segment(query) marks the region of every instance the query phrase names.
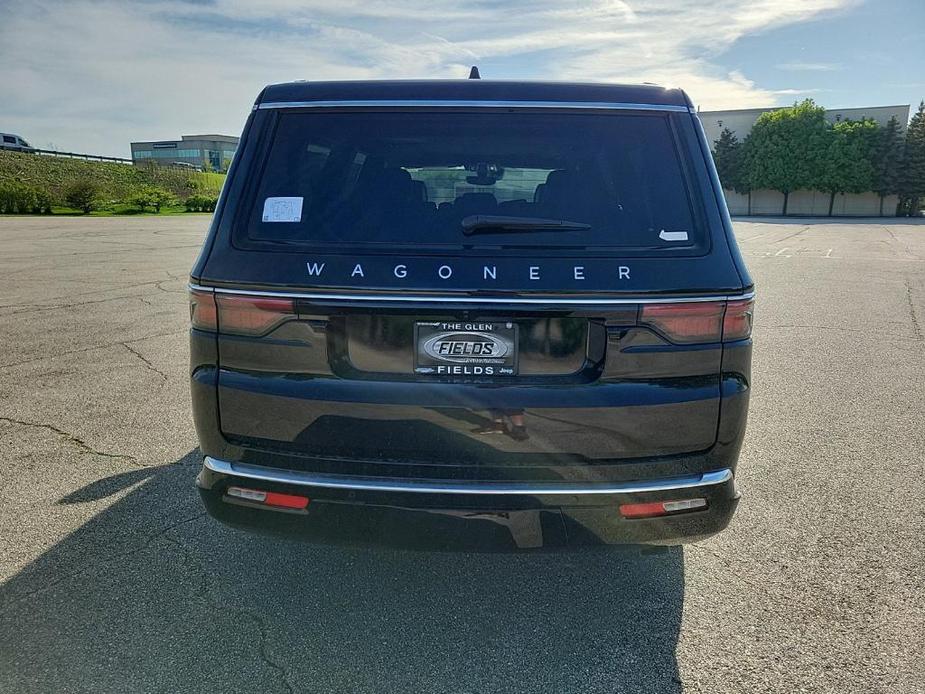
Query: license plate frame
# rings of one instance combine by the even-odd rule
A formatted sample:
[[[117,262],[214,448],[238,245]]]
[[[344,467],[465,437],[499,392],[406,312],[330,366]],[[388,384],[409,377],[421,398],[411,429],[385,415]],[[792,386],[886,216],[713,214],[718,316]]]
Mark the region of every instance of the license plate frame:
[[[432,321],[414,321],[414,372],[419,375],[441,378],[477,378],[510,377],[518,375],[518,326],[514,321],[504,319],[500,320]]]

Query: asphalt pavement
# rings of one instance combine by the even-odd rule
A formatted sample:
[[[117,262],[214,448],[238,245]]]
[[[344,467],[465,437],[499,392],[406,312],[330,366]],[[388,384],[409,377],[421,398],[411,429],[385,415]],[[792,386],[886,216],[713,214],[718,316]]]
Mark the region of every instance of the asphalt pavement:
[[[542,692],[925,692],[925,239],[925,220],[737,220],[739,243],[758,286],[752,403],[738,479],[743,499],[729,530],[710,540],[653,556],[600,551],[559,554],[458,554],[313,546],[229,530],[205,516],[193,485],[199,462],[188,403],[186,278],[209,222],[205,215],[125,218],[0,218],[0,692],[425,692],[429,693]]]

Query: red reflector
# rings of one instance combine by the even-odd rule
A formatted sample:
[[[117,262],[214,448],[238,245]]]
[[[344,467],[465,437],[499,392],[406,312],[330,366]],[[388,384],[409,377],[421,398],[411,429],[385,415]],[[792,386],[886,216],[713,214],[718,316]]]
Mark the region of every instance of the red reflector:
[[[285,320],[295,315],[293,300],[288,298],[276,298],[239,295],[218,295],[216,299],[218,310],[219,330],[223,333],[229,333],[253,335],[261,335]]]
[[[625,518],[637,518],[652,517],[666,515],[667,513],[662,502],[652,502],[648,503],[626,504],[620,505],[620,513]]]
[[[725,302],[717,302],[699,302],[643,305],[641,313],[640,322],[656,329],[671,341],[681,343],[720,342]]]
[[[190,289],[189,293],[191,326],[196,329],[210,331],[214,332],[217,328],[217,310],[214,295],[212,291],[194,289]]]
[[[707,508],[707,502],[705,498],[688,499],[630,504],[622,504],[619,508],[621,515],[628,519],[656,517]]]
[[[726,341],[745,339],[751,336],[754,306],[754,299],[747,299],[728,302],[723,325],[723,340]]]
[[[307,507],[310,500],[306,497],[273,492],[267,492],[264,504],[272,506],[296,509],[303,509]]]
[[[226,492],[228,496],[259,504],[284,508],[299,509],[303,509],[307,507],[310,501],[307,497],[240,487],[228,487]]]

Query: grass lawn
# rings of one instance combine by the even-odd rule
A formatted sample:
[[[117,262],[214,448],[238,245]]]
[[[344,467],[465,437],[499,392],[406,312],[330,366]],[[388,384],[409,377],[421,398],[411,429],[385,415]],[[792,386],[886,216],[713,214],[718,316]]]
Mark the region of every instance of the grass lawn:
[[[129,205],[117,204],[108,209],[93,211],[86,215],[78,209],[58,206],[52,206],[52,215],[102,217],[121,216],[159,216],[150,208],[145,212],[141,212],[136,208]],[[162,207],[159,215],[163,216],[183,214],[184,215],[207,214],[213,213],[193,212],[187,212],[184,206],[176,206]],[[40,215],[29,215],[32,216],[42,216]]]

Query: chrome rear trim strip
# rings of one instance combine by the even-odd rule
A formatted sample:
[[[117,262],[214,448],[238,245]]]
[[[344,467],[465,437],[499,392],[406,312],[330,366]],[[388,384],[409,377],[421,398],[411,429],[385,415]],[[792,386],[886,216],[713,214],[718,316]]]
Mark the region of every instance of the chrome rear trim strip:
[[[345,302],[401,302],[455,304],[522,305],[608,306],[613,305],[679,303],[746,300],[754,298],[754,292],[730,295],[716,295],[646,298],[599,298],[483,297],[452,296],[442,295],[429,296],[418,294],[356,294],[270,291],[230,289],[189,284],[189,290],[213,292],[219,294],[242,295]]]
[[[254,107],[261,110],[274,109],[309,108],[384,108],[407,107],[417,108],[444,107],[469,108],[529,108],[623,110],[676,112],[687,113],[691,110],[687,106],[639,103],[596,102],[570,102],[548,101],[503,100],[359,100],[325,101],[313,101],[273,102],[260,103]]]
[[[380,492],[403,492],[437,494],[508,495],[540,496],[545,495],[601,495],[673,491],[720,485],[733,480],[732,470],[726,469],[688,476],[618,483],[525,483],[491,482],[470,483],[438,480],[423,480],[363,477],[311,473],[269,468],[205,457],[204,466],[213,472],[260,481],[332,489]]]

